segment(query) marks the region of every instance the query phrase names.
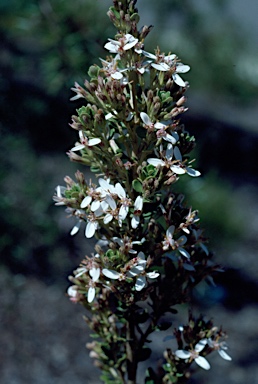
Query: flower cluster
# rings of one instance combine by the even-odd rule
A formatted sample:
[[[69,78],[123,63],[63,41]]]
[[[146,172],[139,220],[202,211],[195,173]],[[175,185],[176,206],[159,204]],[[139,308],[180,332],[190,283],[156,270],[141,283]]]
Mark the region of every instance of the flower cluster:
[[[97,182],[86,181],[83,173],[76,171],[75,180],[65,176],[66,186],[58,186],[54,197],[55,205],[66,206],[66,210],[76,221],[70,235],[75,235],[84,223],[86,239],[97,237],[96,254],[90,257],[86,256],[70,278],[72,283],[67,292],[71,300],[83,304],[90,312],[87,322],[91,328],[103,341],[90,343],[91,354],[96,360],[103,373],[104,382],[126,383],[126,377],[131,382],[136,382],[136,369],[138,362],[147,359],[150,352],[146,345],[150,333],[166,328],[162,320],[165,315],[175,313],[174,305],[188,302],[193,287],[220,268],[211,261],[211,255],[206,246],[206,240],[199,225],[198,211],[187,207],[183,201],[183,195],[175,192],[172,185],[185,175],[199,177],[201,172],[192,167],[191,152],[196,143],[180,122],[179,116],[187,111],[185,93],[189,84],[180,76],[190,70],[174,53],[163,54],[158,47],[153,54],[144,50],[144,42],[152,27],[137,28],[139,17],[135,5],[137,0],[114,0],[108,15],[118,31],[114,39],[109,39],[104,47],[110,55],[101,60],[101,65],[91,66],[83,86],[76,83],[72,89],[76,95],[71,98],[83,104],[72,117],[71,127],[77,131],[79,138],[68,153],[70,160],[89,166],[97,178]],[[222,331],[216,331],[201,319],[195,322],[192,318],[188,326],[175,333],[179,348],[174,352],[167,350],[165,357],[166,363],[160,377],[152,371],[149,382],[177,382],[177,378],[186,376],[187,370],[193,361],[206,370],[210,367],[205,355],[216,349],[225,360],[231,359],[226,352],[227,347],[223,339]]]
[[[92,258],[87,258],[82,262],[81,266],[74,271],[75,281],[83,283],[83,289],[75,285],[69,287],[67,292],[72,301],[80,301],[80,293],[87,292],[87,299],[88,303],[92,303],[96,294],[96,289],[100,289],[107,286],[110,290],[119,289],[119,284],[111,286],[109,279],[127,283],[129,284],[129,289],[134,289],[139,292],[140,291],[147,286],[148,279],[156,279],[159,275],[159,273],[155,271],[151,271],[147,272],[146,269],[149,269],[149,262],[147,261],[143,252],[139,252],[137,256],[134,257],[122,267],[118,268],[118,270],[114,270],[106,268],[101,268],[104,264],[103,259],[99,254],[95,254]]]
[[[100,220],[105,225],[109,224],[114,218],[121,228],[128,215],[131,206],[132,207],[131,228],[136,229],[140,222],[140,217],[143,207],[143,199],[139,194],[136,198],[134,202],[128,197],[125,190],[119,182],[113,185],[107,180],[100,178],[99,180],[99,187],[95,187],[92,183],[86,190],[86,195],[82,200],[78,208],[69,208],[69,211],[76,217],[78,221],[72,229],[70,234],[74,235],[79,231],[82,221],[86,221],[86,225],[85,234],[86,238],[90,238],[94,236],[95,232],[98,228]],[[63,186],[57,186],[54,198],[56,205],[64,205],[66,200],[65,194],[69,195],[71,191],[70,191]]]

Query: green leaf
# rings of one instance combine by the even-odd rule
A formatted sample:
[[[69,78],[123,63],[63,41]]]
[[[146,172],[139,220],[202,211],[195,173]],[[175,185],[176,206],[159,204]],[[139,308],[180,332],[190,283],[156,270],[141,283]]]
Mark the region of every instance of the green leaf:
[[[91,65],[88,71],[88,74],[90,77],[95,79],[98,78],[99,73],[100,69],[101,68],[96,65],[92,65],[92,67]]]
[[[137,179],[135,179],[134,181],[133,179],[132,185],[134,190],[139,193],[142,193],[143,191],[142,183]]]
[[[117,19],[120,20],[120,13],[115,9],[116,8],[112,6],[108,9],[110,9],[110,11],[112,11]]]
[[[131,15],[130,20],[132,21],[136,21],[134,22],[139,23],[140,19],[140,17],[138,13],[135,13]]]
[[[97,173],[101,170],[100,169],[98,166],[94,165],[90,167],[91,172],[93,173]]]
[[[173,99],[171,96],[169,90],[168,92],[162,91],[160,91],[159,94],[160,100],[161,98],[162,103],[169,103],[174,100]]]

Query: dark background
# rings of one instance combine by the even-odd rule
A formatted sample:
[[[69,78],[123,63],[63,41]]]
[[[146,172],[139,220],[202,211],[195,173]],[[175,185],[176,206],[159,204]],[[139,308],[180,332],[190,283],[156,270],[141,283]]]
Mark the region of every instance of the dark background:
[[[1,252],[0,273],[1,286],[0,297],[1,342],[0,359],[0,382],[4,384],[60,384],[99,383],[98,374],[89,359],[85,344],[89,339],[87,328],[82,319],[83,309],[69,302],[65,294],[68,283],[67,277],[93,246],[80,234],[73,238],[68,235],[73,224],[66,216],[63,209],[53,206],[52,199],[55,186],[62,183],[65,175],[73,176],[78,166],[69,162],[65,153],[75,142],[77,135],[69,126],[70,117],[81,103],[69,101],[74,80],[82,84],[89,66],[107,54],[102,47],[108,38],[116,33],[105,14],[112,1],[75,0],[71,2],[63,0],[2,0],[0,4],[0,123],[1,193],[0,248]],[[186,195],[187,203],[198,209],[216,261],[225,265],[225,271],[217,279],[215,289],[203,284],[195,291],[195,310],[213,317],[215,324],[223,326],[229,335],[231,363],[224,361],[215,353],[209,359],[213,368],[209,373],[198,370],[191,383],[258,384],[258,329],[257,325],[258,307],[258,229],[258,204],[257,200],[258,180],[258,35],[256,19],[258,8],[256,1],[224,0],[196,1],[158,0],[138,0],[141,24],[153,24],[155,28],[146,42],[146,51],[152,51],[158,44],[162,51],[175,53],[192,69],[184,78],[190,82],[188,105],[190,109],[183,117],[187,130],[197,137],[196,162],[203,176],[194,180],[186,178],[180,186]],[[154,337],[155,349],[152,365],[164,347],[161,334]],[[186,320],[187,312],[183,309],[180,319],[175,319],[174,326]]]

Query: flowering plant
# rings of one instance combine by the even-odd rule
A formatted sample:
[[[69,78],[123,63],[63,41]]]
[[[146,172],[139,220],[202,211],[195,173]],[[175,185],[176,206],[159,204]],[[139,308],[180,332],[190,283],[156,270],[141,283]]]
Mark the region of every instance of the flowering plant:
[[[189,71],[190,67],[182,63],[175,54],[164,55],[158,48],[153,54],[144,50],[144,42],[152,27],[144,27],[140,30],[136,29],[139,18],[135,0],[114,0],[108,14],[118,31],[114,39],[110,39],[104,46],[110,55],[100,61],[103,66],[91,66],[88,73],[90,79],[85,81],[84,87],[75,83],[73,100],[82,98],[85,103],[72,118],[71,127],[78,131],[79,140],[68,153],[71,160],[91,167],[97,178],[96,182],[86,181],[83,173],[77,171],[74,182],[69,176],[65,177],[66,186],[58,186],[54,198],[56,205],[65,205],[68,211],[77,221],[70,234],[75,235],[83,225],[86,238],[97,237],[94,255],[85,257],[70,279],[72,283],[68,290],[71,301],[83,304],[89,312],[86,321],[97,337],[94,341],[88,344],[91,355],[102,372],[101,380],[106,383],[129,383],[144,382],[137,377],[138,364],[150,358],[149,337],[154,331],[168,330],[177,311],[174,306],[189,302],[190,295],[194,287],[217,270],[218,266],[212,263],[203,233],[199,226],[198,212],[187,207],[183,202],[184,196],[174,191],[173,186],[182,177],[199,177],[201,172],[194,169],[189,155],[195,145],[195,139],[185,130],[178,117],[187,110],[185,93],[189,85],[180,75]],[[164,340],[164,352],[161,365],[158,369],[148,368],[144,383],[169,383],[184,382],[189,376],[190,368],[193,362],[207,370],[211,367],[205,357],[215,349],[226,361],[231,359],[226,352],[225,333],[201,317],[195,319],[191,313],[187,324],[176,328],[173,333],[178,346],[176,351],[172,352],[168,336]]]

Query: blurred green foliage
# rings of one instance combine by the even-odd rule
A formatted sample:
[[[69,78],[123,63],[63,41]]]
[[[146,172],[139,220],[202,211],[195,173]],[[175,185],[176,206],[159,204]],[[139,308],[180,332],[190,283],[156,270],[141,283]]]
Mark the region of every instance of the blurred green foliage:
[[[246,235],[245,229],[240,225],[243,215],[243,210],[239,208],[239,202],[237,198],[234,194],[233,189],[229,182],[224,181],[221,184],[220,178],[215,171],[197,179],[182,178],[176,185],[176,190],[185,194],[186,204],[192,207],[193,210],[198,209],[199,215],[204,231],[204,236],[207,237],[210,244],[209,248],[218,250],[223,248],[223,244],[234,242],[236,238],[240,239]]]
[[[228,0],[195,1],[189,0],[182,1],[178,0],[163,0],[159,1],[151,0],[139,0],[139,6],[142,11],[144,21],[144,9],[148,8],[153,25],[151,48],[159,44],[162,51],[171,51],[180,55],[184,63],[190,64],[192,70],[187,77],[193,90],[202,91],[210,95],[210,103],[217,96],[221,96],[228,101],[243,103],[248,103],[258,96],[258,83],[253,68],[258,59],[258,49],[251,44],[244,28],[233,16],[228,6]]]
[[[101,1],[81,0],[70,1],[62,0],[3,0],[0,5],[0,30],[2,45],[2,50],[0,62],[5,69],[15,73],[15,77],[36,83],[37,86],[42,88],[48,93],[59,94],[64,87],[70,87],[82,74],[82,80],[92,61],[102,53],[102,45],[110,33],[110,24]]]
[[[61,171],[62,167],[53,157],[43,156],[39,157],[23,136],[5,134],[0,139],[0,192],[1,196],[0,203],[1,216],[0,225],[0,244],[1,264],[6,265],[15,273],[34,274],[48,282],[58,281],[65,282],[65,276],[72,271],[77,254],[72,238],[67,233],[63,233],[57,225],[60,216],[51,200],[56,182],[57,173]],[[52,170],[55,161],[56,171]],[[59,180],[63,179],[59,173]],[[77,260],[80,260],[81,254]]]

